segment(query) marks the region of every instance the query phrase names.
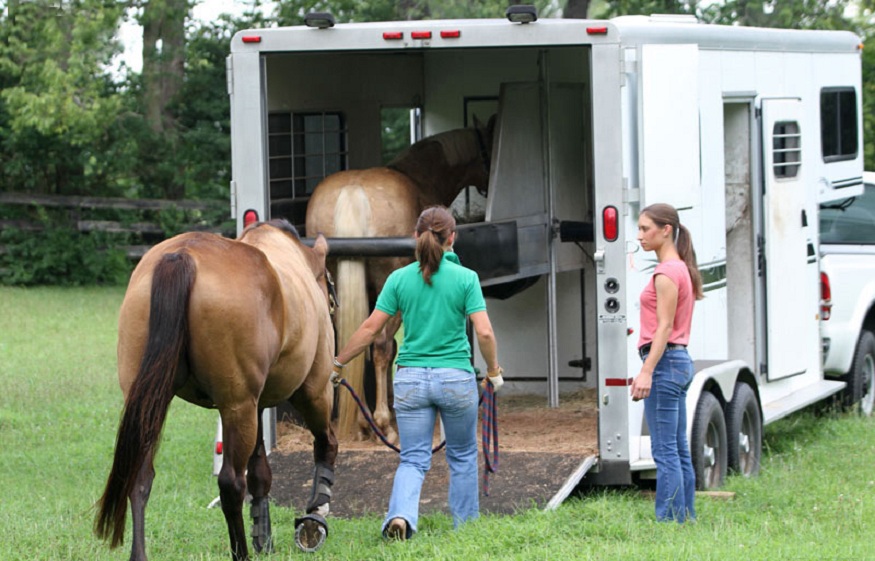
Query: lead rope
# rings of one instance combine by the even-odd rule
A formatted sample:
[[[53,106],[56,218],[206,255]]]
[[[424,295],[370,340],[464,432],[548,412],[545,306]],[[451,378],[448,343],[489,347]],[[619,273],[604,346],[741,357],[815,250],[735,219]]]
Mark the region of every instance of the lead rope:
[[[497,406],[494,389],[492,382],[488,381],[479,402],[481,413],[481,429],[484,463],[484,495],[489,496],[488,490],[489,474],[497,471],[499,454],[497,412]],[[400,454],[400,449],[388,440],[376,424],[367,408],[349,383],[332,372],[331,382],[336,386],[343,385],[350,393],[372,430],[385,445]],[[447,445],[445,440],[431,451],[435,454]],[[491,460],[489,449],[491,442],[493,449]]]
[[[493,384],[488,379],[481,397],[481,431],[484,462],[483,487],[485,496],[489,496],[489,474],[497,471],[499,460],[498,426],[497,417],[497,406]],[[490,460],[490,441],[492,445],[492,457]]]

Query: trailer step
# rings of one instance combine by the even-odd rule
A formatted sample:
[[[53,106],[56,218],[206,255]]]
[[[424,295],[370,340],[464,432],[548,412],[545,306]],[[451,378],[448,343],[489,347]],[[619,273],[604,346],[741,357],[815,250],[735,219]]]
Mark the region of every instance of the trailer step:
[[[817,383],[803,388],[777,400],[763,404],[764,425],[771,423],[842,390],[845,386],[845,382],[822,380]]]

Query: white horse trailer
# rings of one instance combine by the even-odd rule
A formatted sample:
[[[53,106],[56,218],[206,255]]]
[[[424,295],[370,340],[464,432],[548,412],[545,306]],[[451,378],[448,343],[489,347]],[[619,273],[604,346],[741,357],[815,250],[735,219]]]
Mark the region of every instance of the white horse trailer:
[[[626,484],[655,473],[642,404],[631,401],[628,389],[641,364],[637,352],[639,296],[655,265],[655,255],[643,252],[636,241],[639,209],[653,202],[671,203],[692,233],[705,286],[705,298],[696,305],[690,349],[697,371],[688,399],[690,438],[701,489],[719,485],[728,466],[750,475],[758,470],[763,425],[836,393],[844,384],[823,378],[822,364],[817,216],[819,204],[862,192],[861,39],[848,32],[779,30],[706,25],[689,16],[631,16],[606,21],[550,19],[523,24],[504,20],[409,21],[247,30],[234,35],[227,63],[232,125],[232,209],[241,230],[245,220],[284,216],[301,225],[307,198],[317,182],[329,172],[381,165],[381,117],[387,109],[411,110],[415,134],[425,136],[469,125],[472,115],[497,117],[483,221],[468,225],[472,245],[461,260],[479,272],[496,332],[508,391],[542,392],[545,407],[556,407],[565,391],[589,387],[598,393],[598,455],[588,459],[568,483]]]

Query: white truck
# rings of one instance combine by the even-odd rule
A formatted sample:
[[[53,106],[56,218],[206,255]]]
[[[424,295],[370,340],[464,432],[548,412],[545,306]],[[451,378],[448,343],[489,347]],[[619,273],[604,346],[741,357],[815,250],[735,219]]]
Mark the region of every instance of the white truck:
[[[485,293],[503,292],[503,298],[487,300],[501,349],[508,391],[542,393],[545,407],[557,407],[564,392],[587,387],[597,393],[598,427],[594,434],[568,435],[592,440],[597,450],[569,477],[568,488],[578,484],[626,484],[655,475],[642,403],[630,400],[629,387],[641,364],[636,350],[640,293],[654,268],[654,255],[641,251],[636,240],[638,211],[654,201],[673,204],[692,233],[707,295],[696,307],[690,350],[698,370],[688,396],[690,438],[700,489],[720,486],[728,466],[750,476],[759,470],[763,426],[841,391],[846,383],[824,377],[818,243],[820,206],[861,194],[863,182],[860,38],[849,32],[778,30],[706,25],[686,16],[630,16],[608,20],[518,19],[528,8],[516,8],[507,19],[407,21],[334,25],[330,17],[310,18],[310,26],[246,30],[234,35],[227,64],[232,126],[232,207],[241,230],[246,220],[283,216],[300,225],[310,191],[332,170],[381,166],[380,131],[387,110],[411,110],[415,138],[467,126],[473,114],[497,117],[484,221],[468,227],[501,227],[515,234],[485,244],[470,255],[500,252],[514,264],[510,271],[478,270]],[[856,335],[831,333],[829,354],[856,343]]]
[[[836,377],[847,384],[842,396],[842,405],[848,408],[855,407],[866,416],[872,415],[875,402],[875,172],[864,172],[864,194],[840,201],[823,205],[820,212],[820,250],[823,291],[823,324],[824,366],[827,376]]]

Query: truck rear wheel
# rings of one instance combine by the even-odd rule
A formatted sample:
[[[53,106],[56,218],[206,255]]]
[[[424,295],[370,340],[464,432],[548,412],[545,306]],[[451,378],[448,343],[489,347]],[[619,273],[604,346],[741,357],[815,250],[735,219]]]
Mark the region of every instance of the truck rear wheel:
[[[842,395],[842,407],[848,411],[855,407],[862,415],[871,416],[875,405],[875,368],[875,335],[867,330],[863,330],[859,339],[851,370],[841,378],[847,385]]]
[[[696,475],[696,487],[700,490],[715,489],[723,485],[727,466],[727,442],[726,423],[720,403],[712,393],[706,391],[701,394],[696,410],[693,422],[690,445],[693,464]]]
[[[727,434],[728,468],[747,477],[755,476],[759,472],[762,446],[762,421],[758,402],[755,392],[748,384],[737,382],[732,400],[728,405],[726,414]]]

